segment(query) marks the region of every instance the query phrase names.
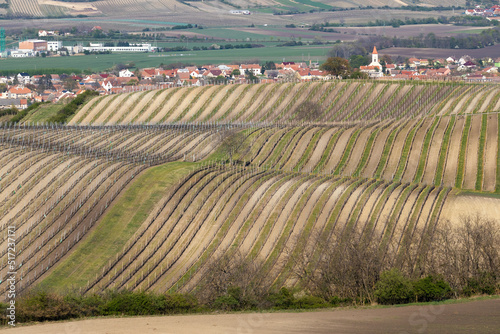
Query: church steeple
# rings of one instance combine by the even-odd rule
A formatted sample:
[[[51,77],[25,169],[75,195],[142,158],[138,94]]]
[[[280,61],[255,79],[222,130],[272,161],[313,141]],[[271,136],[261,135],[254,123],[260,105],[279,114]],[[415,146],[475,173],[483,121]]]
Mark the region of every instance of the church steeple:
[[[378,63],[378,53],[375,45],[372,53],[372,63]]]

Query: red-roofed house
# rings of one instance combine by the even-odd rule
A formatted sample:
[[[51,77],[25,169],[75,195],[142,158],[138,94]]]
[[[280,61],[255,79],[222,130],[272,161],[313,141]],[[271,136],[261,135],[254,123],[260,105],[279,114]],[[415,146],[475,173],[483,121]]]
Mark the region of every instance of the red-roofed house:
[[[260,75],[261,75],[261,66],[258,64],[241,64],[240,69],[241,74],[245,74],[251,71],[255,76]]]
[[[20,86],[15,86],[17,87],[13,87],[8,90],[8,97],[6,98],[15,99],[28,99],[33,97],[33,95],[32,91],[28,88]]]

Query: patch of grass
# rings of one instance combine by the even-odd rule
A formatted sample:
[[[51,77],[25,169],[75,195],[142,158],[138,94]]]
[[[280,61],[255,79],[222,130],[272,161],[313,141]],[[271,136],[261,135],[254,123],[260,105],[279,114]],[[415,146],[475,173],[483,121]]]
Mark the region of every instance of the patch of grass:
[[[440,150],[438,163],[436,169],[434,185],[440,185],[442,181],[446,159],[448,149],[452,130],[456,119],[456,115],[452,115],[449,121],[445,132]]]
[[[496,186],[495,191],[498,193],[500,193],[500,145],[498,145],[497,160],[496,179]],[[498,114],[498,130],[499,128],[498,135],[498,141],[500,144],[500,114]]]
[[[421,153],[419,162],[416,173],[414,178],[414,182],[421,182],[421,181],[426,165],[427,158],[428,152],[430,145],[431,140],[433,137],[435,129],[440,119],[436,117],[433,123],[430,128],[427,132],[424,139],[424,144]]]
[[[417,131],[422,125],[422,124],[424,120],[423,117],[418,123],[418,124],[414,126],[408,134],[405,141],[401,155],[400,161],[397,169],[394,176],[394,180],[401,180],[403,174],[405,170],[407,162],[410,152],[414,139],[415,135]]]
[[[483,113],[482,118],[480,137],[478,152],[478,164],[476,178],[475,190],[481,190],[482,188],[483,179],[484,159],[484,152],[486,136],[487,126],[488,118],[487,120],[488,115]]]
[[[24,120],[24,122],[30,123],[45,122],[49,119],[57,114],[57,113],[64,105],[60,103],[49,103],[41,105],[30,113],[28,115]]]
[[[197,163],[181,162],[173,162],[146,170],[131,183],[103,217],[96,227],[77,247],[74,252],[57,266],[40,285],[55,291],[70,287],[82,287],[98,273],[122,248],[144,221],[157,203],[170,187],[176,184],[179,180],[190,172],[192,168],[198,165]]]
[[[464,175],[465,163],[465,157],[467,146],[468,136],[470,129],[472,117],[468,115],[465,122],[462,134],[460,146],[459,160],[458,161],[457,172],[455,186],[457,188],[461,188],[463,180]]]

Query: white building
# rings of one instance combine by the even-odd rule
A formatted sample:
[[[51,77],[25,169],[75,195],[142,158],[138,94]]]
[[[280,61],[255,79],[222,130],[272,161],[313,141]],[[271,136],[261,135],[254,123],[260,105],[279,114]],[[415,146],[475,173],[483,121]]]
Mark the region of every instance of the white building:
[[[63,47],[63,42],[61,41],[48,41],[47,44],[47,49],[50,51],[56,52]]]
[[[360,71],[368,74],[369,76],[370,77],[375,78],[384,76],[383,75],[383,69],[381,64],[379,63],[378,52],[375,46],[374,47],[372,54],[372,61],[369,65],[365,66],[360,66]]]
[[[127,69],[122,69],[124,70],[119,71],[119,77],[133,77],[134,75],[134,73]]]
[[[123,46],[110,46],[108,47],[103,45],[103,43],[90,43],[90,47],[83,47],[83,50],[86,50],[90,52],[103,52],[107,51],[116,52],[151,52],[155,49],[149,44],[131,44],[127,47]]]

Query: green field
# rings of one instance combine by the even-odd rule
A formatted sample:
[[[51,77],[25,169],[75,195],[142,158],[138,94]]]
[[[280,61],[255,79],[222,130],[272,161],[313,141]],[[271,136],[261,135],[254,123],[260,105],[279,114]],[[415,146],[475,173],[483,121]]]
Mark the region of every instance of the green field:
[[[198,164],[186,162],[173,162],[149,169],[138,176],[128,189],[121,195],[104,216],[101,222],[67,259],[63,261],[43,282],[43,286],[59,291],[68,287],[83,286],[92,279],[96,269],[104,266],[108,260],[117,254],[126,242],[146,219],[149,214],[165,193]],[[79,263],[75,271],[74,263]]]
[[[325,61],[329,47],[320,47],[302,46],[300,47],[273,47],[246,49],[212,50],[200,51],[173,52],[156,54],[150,53],[118,53],[106,55],[97,55],[62,57],[32,58],[12,58],[0,59],[0,68],[3,70],[30,70],[48,68],[75,68],[83,70],[89,69],[95,71],[100,71],[111,68],[117,64],[134,62],[138,68],[143,68],[159,66],[161,63],[166,64],[181,62],[184,63],[192,63],[200,65],[205,64],[219,64],[237,62],[253,59],[259,59],[260,62],[271,61],[279,62],[284,61],[299,61],[308,59],[309,55],[314,60]]]

